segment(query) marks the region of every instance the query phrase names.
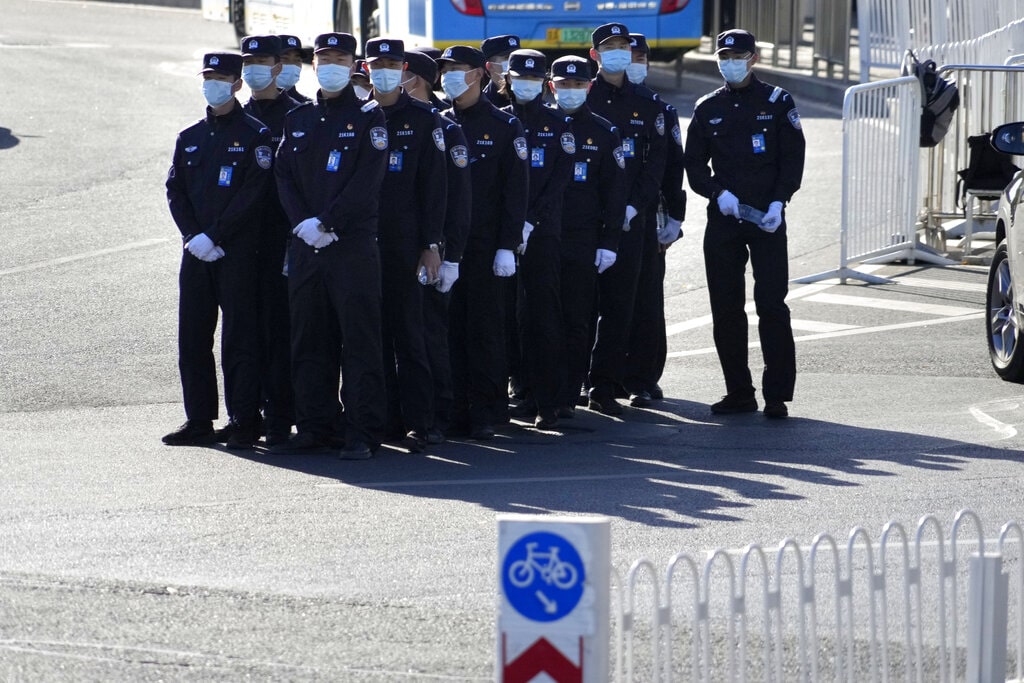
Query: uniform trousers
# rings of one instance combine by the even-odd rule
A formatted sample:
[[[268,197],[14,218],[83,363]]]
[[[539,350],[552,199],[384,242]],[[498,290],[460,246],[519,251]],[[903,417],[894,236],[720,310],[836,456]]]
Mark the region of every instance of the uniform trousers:
[[[667,353],[664,301],[665,254],[661,251],[657,236],[656,214],[652,211],[647,213],[648,219],[645,225],[645,235],[633,314],[624,386],[629,393],[638,393],[643,390],[649,391],[659,380],[663,371]]]
[[[358,234],[341,237],[325,249],[316,250],[297,238],[292,240],[289,249],[289,295],[292,343],[292,367],[297,430],[328,440],[334,434],[338,409],[339,357],[345,405],[346,441],[362,440],[373,448],[382,439],[386,414],[381,323],[381,273],[379,253],[374,236]]]
[[[451,292],[442,293],[432,286],[427,286],[423,293],[423,311],[426,351],[433,383],[434,415],[433,426],[442,432],[447,430],[451,420],[454,397],[453,391],[450,352],[448,336],[449,332],[449,309]]]
[[[493,274],[493,252],[465,252],[460,268],[460,277],[453,286],[449,317],[449,340],[454,393],[453,426],[474,428],[491,427],[503,421],[508,406],[505,323],[506,281]]]
[[[591,350],[593,345],[592,337],[593,319],[597,293],[597,271],[590,256],[595,249],[568,253],[563,247],[561,263],[561,296],[565,358],[563,377],[558,405],[570,407],[574,406],[587,375]]]
[[[528,391],[541,415],[551,415],[560,403],[559,391],[564,367],[564,348],[561,296],[560,243],[556,236],[538,235],[530,238],[526,252],[519,258],[517,312],[521,353]]]
[[[228,418],[247,426],[254,425],[259,403],[258,358],[259,353],[256,290],[255,248],[249,244],[226,248],[226,255],[214,262],[203,262],[184,250],[179,275],[179,312],[178,335],[179,366],[186,417],[190,420],[213,420],[217,418],[219,405],[215,362],[213,347],[219,312],[223,315],[221,335],[221,358]]]
[[[642,212],[632,220],[632,229],[622,232],[614,265],[598,276],[598,313],[594,346],[591,358],[589,381],[593,391],[614,394],[624,382],[627,358],[633,321],[637,286],[640,274],[646,231],[643,227],[646,220],[646,212]]]
[[[288,435],[294,422],[294,414],[290,351],[290,326],[288,296],[288,281],[283,271],[287,242],[283,235],[287,233],[287,226],[281,226],[282,236],[264,235],[261,242],[257,265],[258,275],[257,285],[260,329],[260,372],[261,394],[267,433]]]
[[[722,215],[711,202],[703,246],[713,324],[713,337],[724,375],[728,394],[753,395],[754,389],[748,363],[748,320],[744,309],[746,296],[745,269],[749,257],[754,279],[754,301],[759,320],[758,328],[763,359],[762,394],[766,401],[792,401],[796,374],[795,351],[789,309],[785,301],[788,290],[788,261],[786,227],[785,221],[775,233],[768,233],[751,223]]]
[[[425,433],[433,423],[433,383],[426,347],[424,311],[423,303],[426,287],[417,280],[417,267],[422,252],[415,243],[381,245],[384,356],[383,361],[389,374],[394,369],[397,394],[389,388],[389,413],[398,408],[399,416],[389,415],[388,424]]]

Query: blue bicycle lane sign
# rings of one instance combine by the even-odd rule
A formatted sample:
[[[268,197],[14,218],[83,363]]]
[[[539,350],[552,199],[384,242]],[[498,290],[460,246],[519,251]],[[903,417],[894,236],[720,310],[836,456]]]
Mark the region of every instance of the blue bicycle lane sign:
[[[586,577],[583,562],[576,548],[562,536],[548,532],[535,532],[524,536],[514,543],[506,554],[501,575],[503,589],[508,601],[516,611],[528,619],[540,622],[556,621],[571,613],[582,598]]]

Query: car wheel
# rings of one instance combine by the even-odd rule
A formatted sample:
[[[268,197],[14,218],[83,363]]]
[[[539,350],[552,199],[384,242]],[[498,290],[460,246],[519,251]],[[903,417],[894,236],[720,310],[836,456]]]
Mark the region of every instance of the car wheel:
[[[1004,241],[997,249],[990,268],[987,292],[987,307],[986,328],[990,358],[996,372],[1003,380],[1024,383],[1024,339],[1022,339],[1022,321],[1014,300],[1014,286],[1008,256],[1007,247]]]

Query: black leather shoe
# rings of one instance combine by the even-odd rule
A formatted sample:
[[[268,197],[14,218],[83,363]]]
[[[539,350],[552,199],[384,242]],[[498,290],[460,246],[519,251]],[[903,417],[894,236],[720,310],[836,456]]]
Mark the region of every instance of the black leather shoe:
[[[561,406],[556,409],[556,416],[560,419],[571,419],[575,417],[575,407],[566,405],[567,406]]]
[[[372,447],[364,441],[358,439],[350,442],[339,452],[339,458],[343,460],[367,460],[372,458],[376,449]]]
[[[512,418],[526,420],[533,420],[537,413],[536,404],[531,399],[527,399],[514,403],[510,403],[509,413]]]
[[[265,438],[265,444],[268,449],[272,449],[288,442],[291,437],[290,431],[286,432],[282,431],[268,431],[268,432]]]
[[[426,431],[416,430],[410,430],[407,434],[400,442],[400,446],[411,454],[420,453],[425,449],[428,441]]]
[[[641,408],[650,407],[652,400],[650,395],[645,389],[630,395],[630,406]]]
[[[255,427],[244,427],[236,424],[225,444],[226,448],[232,450],[250,450],[254,448],[258,438]]]
[[[758,408],[757,400],[751,395],[729,394],[722,398],[719,402],[711,405],[711,412],[715,414],[732,414],[752,412],[756,412]]]
[[[597,390],[591,390],[589,398],[589,409],[611,416],[620,416],[623,412],[623,408],[614,397],[613,393],[609,391],[605,392]]]
[[[772,419],[783,419],[788,417],[788,409],[785,403],[781,401],[767,401],[763,410],[765,417]]]
[[[285,443],[277,445],[270,449],[272,453],[281,454],[300,454],[323,453],[328,451],[328,444],[318,436],[308,432],[301,432],[289,438]]]
[[[472,427],[470,434],[470,438],[477,440],[489,440],[495,437],[495,431],[493,427],[489,425],[481,425]]]
[[[647,392],[652,400],[664,400],[664,394],[662,389],[659,384],[655,383],[648,387]]]
[[[175,431],[162,437],[162,442],[167,445],[181,446],[204,445],[209,445],[217,442],[211,420],[188,420]]]
[[[215,429],[214,433],[216,442],[226,444],[236,429],[236,424],[230,420],[222,428]]]
[[[445,433],[436,427],[432,427],[427,431],[426,438],[426,442],[432,445],[436,445],[444,443],[446,439]]]
[[[536,417],[534,423],[534,427],[539,430],[546,430],[554,428],[558,423],[558,417],[554,412],[547,414],[541,411]]]

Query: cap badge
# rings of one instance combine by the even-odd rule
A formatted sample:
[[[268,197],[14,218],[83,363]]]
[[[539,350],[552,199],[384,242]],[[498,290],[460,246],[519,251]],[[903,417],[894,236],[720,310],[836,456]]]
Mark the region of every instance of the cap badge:
[[[450,48],[446,48],[442,56],[444,58],[450,58],[452,55],[452,49],[449,47]]]
[[[534,68],[534,61],[532,58],[528,58],[525,62],[525,67],[528,68]]]
[[[338,44],[338,40],[336,36],[332,36],[328,38],[327,43],[329,45],[336,45]]]
[[[570,64],[566,66],[566,73],[572,73],[572,74],[576,73],[576,65],[572,64]]]
[[[515,46],[517,45],[517,41],[515,37],[511,37],[507,40],[510,46]]]
[[[256,49],[259,47],[258,42],[257,40],[250,40],[248,47],[251,51],[251,49]]]
[[[611,34],[617,35],[621,34],[621,30],[618,26],[614,26],[612,27],[611,28]]]
[[[218,66],[219,64],[219,58],[215,56],[214,56],[209,59],[209,64],[212,66]]]
[[[288,45],[293,46],[297,45],[297,41],[296,39],[292,37],[287,40]]]
[[[733,45],[735,40],[734,37],[730,36],[724,40],[724,44],[727,45]]]
[[[390,52],[390,45],[387,43],[381,43],[380,46],[380,52],[387,53],[385,52]]]

